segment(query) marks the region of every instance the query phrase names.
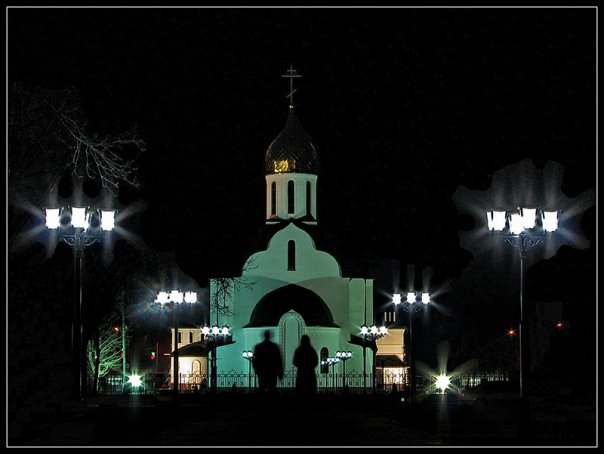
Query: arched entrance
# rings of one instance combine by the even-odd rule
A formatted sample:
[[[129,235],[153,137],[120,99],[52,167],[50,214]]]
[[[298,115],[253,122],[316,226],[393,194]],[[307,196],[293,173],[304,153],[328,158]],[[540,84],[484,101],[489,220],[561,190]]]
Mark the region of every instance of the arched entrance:
[[[305,332],[306,326],[304,320],[300,314],[293,310],[290,310],[282,316],[279,322],[279,343],[282,349],[282,353],[284,369],[285,374],[289,376],[295,374],[295,368],[293,365],[293,358],[295,351],[299,344],[301,337]]]

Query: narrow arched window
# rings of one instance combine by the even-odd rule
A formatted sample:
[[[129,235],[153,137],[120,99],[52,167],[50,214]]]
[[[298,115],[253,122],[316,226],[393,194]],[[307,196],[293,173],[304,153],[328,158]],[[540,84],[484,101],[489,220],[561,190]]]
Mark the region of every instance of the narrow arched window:
[[[294,240],[290,240],[289,242],[288,240],[288,271],[295,271],[296,267],[295,266],[295,255],[296,253],[295,242]]]
[[[272,182],[271,185],[271,215],[275,215],[276,213],[276,182]]]
[[[288,181],[288,214],[293,214],[294,212],[294,182],[295,181],[292,180]]]
[[[322,347],[320,351],[320,365],[321,363],[320,369],[321,373],[323,373],[327,374],[329,371],[329,366],[326,361],[328,357],[328,350],[326,347]]]
[[[306,184],[306,211],[307,215],[311,215],[311,184],[312,183],[308,182]]]

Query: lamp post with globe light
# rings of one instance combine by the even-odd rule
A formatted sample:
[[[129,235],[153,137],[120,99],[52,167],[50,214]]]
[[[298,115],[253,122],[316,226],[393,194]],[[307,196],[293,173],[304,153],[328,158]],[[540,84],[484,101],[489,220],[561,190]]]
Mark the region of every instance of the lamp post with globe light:
[[[201,330],[204,340],[210,348],[211,355],[210,378],[210,390],[215,393],[217,390],[217,360],[216,353],[218,347],[234,343],[232,340],[232,336],[227,325],[225,324],[221,329],[217,323],[213,327],[203,326]]]
[[[427,306],[431,301],[429,292],[407,292],[406,297],[406,304],[401,302],[401,294],[397,293],[393,294],[393,302],[396,307],[401,307],[404,311],[408,313],[408,347],[409,377],[410,401],[413,401],[416,390],[416,374],[415,359],[413,349],[413,314],[422,310],[422,308]],[[417,304],[421,300],[421,305]]]
[[[505,243],[517,249],[519,253],[520,265],[519,301],[520,305],[518,328],[519,350],[519,382],[520,398],[524,399],[526,384],[525,372],[528,367],[530,353],[528,352],[529,342],[523,341],[524,305],[525,291],[524,286],[525,272],[525,262],[528,250],[543,243],[549,234],[557,230],[558,226],[558,212],[545,210],[539,207],[519,207],[513,211],[491,210],[486,212],[488,229],[494,233],[499,231],[499,237],[503,239]]]
[[[179,351],[178,347],[179,339],[179,330],[178,309],[183,303],[194,304],[198,302],[197,293],[192,291],[183,292],[179,290],[171,290],[170,292],[164,291],[159,292],[155,301],[163,306],[171,307],[172,310],[174,329],[173,376],[173,387],[174,397],[178,399],[179,387]]]
[[[344,393],[346,390],[346,367],[345,365],[346,361],[352,358],[352,352],[350,351],[337,351],[336,354],[336,358],[343,363],[342,364],[342,389]]]
[[[247,350],[242,353],[243,358],[249,362],[248,377],[248,388],[251,392],[252,386],[252,378],[251,380],[252,374],[252,364],[253,358],[254,356],[252,351]]]
[[[377,347],[376,340],[388,334],[387,328],[383,325],[379,326],[379,327],[374,324],[369,327],[363,323],[360,330],[360,335],[363,340],[363,364],[364,386],[364,392],[366,392],[366,346],[370,346],[372,350],[372,384],[373,394],[376,390],[375,377],[375,359],[377,351]],[[369,345],[365,344],[369,343]]]
[[[76,386],[74,394],[77,399],[82,399],[86,382],[85,351],[83,339],[83,290],[82,277],[84,254],[86,248],[107,238],[115,226],[115,220],[116,210],[108,209],[92,208],[88,206],[68,206],[56,208],[45,208],[45,226],[60,240],[72,247],[74,260],[74,304],[71,341]]]

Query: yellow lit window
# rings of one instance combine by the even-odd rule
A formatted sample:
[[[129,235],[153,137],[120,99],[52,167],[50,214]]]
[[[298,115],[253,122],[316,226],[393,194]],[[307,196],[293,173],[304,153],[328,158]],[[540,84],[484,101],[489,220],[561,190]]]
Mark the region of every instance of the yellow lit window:
[[[277,173],[288,172],[289,170],[289,164],[288,160],[280,160],[278,161],[273,161],[274,163],[274,171]]]

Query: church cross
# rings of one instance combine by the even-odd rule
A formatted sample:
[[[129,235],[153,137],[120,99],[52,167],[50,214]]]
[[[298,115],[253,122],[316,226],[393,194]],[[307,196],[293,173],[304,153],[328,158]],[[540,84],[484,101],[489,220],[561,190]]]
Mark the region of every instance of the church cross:
[[[282,77],[289,78],[290,80],[290,91],[288,95],[285,97],[289,98],[290,102],[290,107],[294,107],[293,99],[293,95],[297,90],[293,88],[293,79],[295,78],[299,78],[303,77],[296,72],[298,71],[293,68],[293,64],[291,64],[289,69],[287,70],[287,74],[282,75]]]

